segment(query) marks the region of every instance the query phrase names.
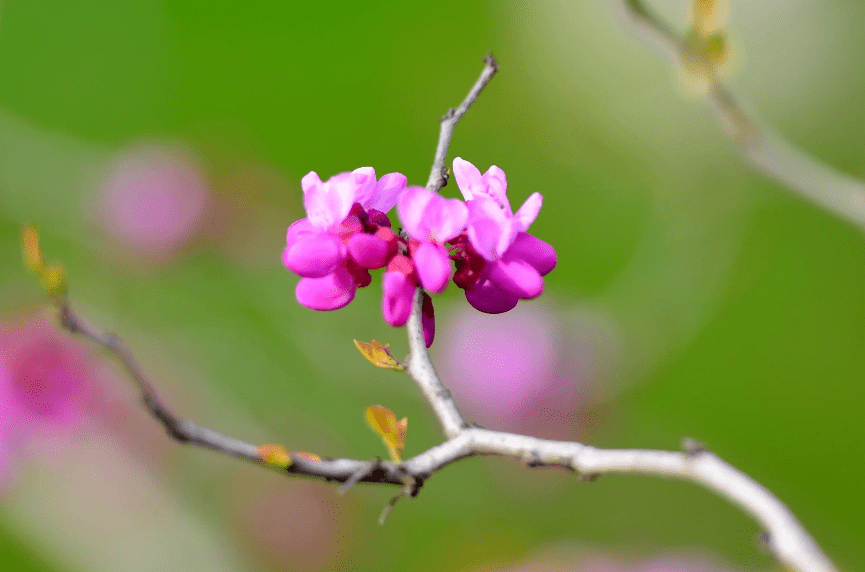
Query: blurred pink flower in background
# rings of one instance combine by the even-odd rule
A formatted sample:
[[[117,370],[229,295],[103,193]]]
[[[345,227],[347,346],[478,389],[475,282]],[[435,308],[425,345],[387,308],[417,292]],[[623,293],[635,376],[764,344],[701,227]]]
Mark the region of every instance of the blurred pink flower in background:
[[[442,345],[438,358],[445,385],[451,389],[459,406],[470,420],[493,429],[516,431],[549,438],[576,438],[584,429],[581,412],[588,406],[597,383],[608,358],[609,349],[596,351],[605,341],[594,340],[582,330],[592,331],[592,323],[566,322],[555,317],[540,303],[521,304],[508,313],[489,315],[468,310],[450,314],[444,321],[441,337]]]
[[[118,156],[102,184],[97,200],[96,211],[99,223],[110,236],[124,250],[126,255],[151,264],[167,261],[186,247],[199,234],[211,204],[211,190],[201,170],[189,153],[167,146],[141,145]]]
[[[4,481],[18,458],[26,453],[26,449],[39,437],[67,434],[77,426],[92,407],[93,388],[92,381],[93,373],[88,366],[85,353],[77,343],[57,332],[44,317],[38,316],[22,324],[0,323],[0,482]]]

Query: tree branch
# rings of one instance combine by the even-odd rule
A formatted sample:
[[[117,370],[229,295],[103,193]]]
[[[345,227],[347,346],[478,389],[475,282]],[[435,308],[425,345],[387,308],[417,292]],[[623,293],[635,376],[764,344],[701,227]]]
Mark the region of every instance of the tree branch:
[[[417,383],[442,425],[445,435],[449,438],[455,437],[467,425],[458,409],[451,393],[442,383],[432,363],[425,342],[422,324],[422,304],[424,292],[419,285],[415,292],[410,316],[406,326],[411,354],[407,360],[406,371]]]
[[[484,60],[486,64],[480,76],[458,108],[450,108],[442,119],[439,138],[436,149],[435,156],[427,186],[428,189],[437,192],[448,183],[448,173],[445,164],[448,148],[456,125],[469,108],[475,101],[481,92],[498,70],[498,65],[491,52]]]
[[[704,97],[712,109],[718,122],[731,136],[742,154],[752,167],[777,183],[793,191],[817,205],[865,231],[865,183],[842,173],[798,149],[783,138],[772,134],[760,126],[757,120],[746,112],[720,78],[706,65],[709,75],[709,87]],[[642,0],[615,0],[619,5],[623,23],[629,30],[653,48],[665,59],[676,66],[685,66],[686,58],[691,57],[683,40],[667,23],[647,9]]]

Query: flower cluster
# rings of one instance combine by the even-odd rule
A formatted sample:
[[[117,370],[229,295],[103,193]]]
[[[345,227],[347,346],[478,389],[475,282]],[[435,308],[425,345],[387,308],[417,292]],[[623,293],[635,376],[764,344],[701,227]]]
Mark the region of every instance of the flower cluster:
[[[297,301],[314,310],[335,310],[351,302],[357,289],[371,283],[370,270],[384,268],[382,311],[387,322],[394,326],[404,325],[409,318],[413,297],[418,286],[435,295],[444,291],[451,277],[473,307],[486,313],[500,313],[513,309],[520,299],[535,299],[544,289],[543,277],[557,265],[554,247],[526,232],[541,208],[542,196],[534,192],[515,214],[506,196],[506,174],[494,165],[483,176],[474,165],[457,157],[454,162],[454,176],[465,201],[448,199],[421,187],[407,187],[406,176],[394,172],[377,179],[371,166],[340,174],[323,182],[314,171],[303,177],[302,186],[307,217],[290,225],[282,261],[288,269],[302,277],[296,288]],[[422,320],[427,347],[434,339],[434,315],[431,298],[424,293]],[[387,213],[396,205],[403,232],[394,231]]]

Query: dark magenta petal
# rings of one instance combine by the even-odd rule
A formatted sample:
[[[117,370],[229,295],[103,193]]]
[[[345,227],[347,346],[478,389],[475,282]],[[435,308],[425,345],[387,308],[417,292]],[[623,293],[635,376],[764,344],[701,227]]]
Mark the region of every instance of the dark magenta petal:
[[[415,287],[405,274],[397,271],[385,272],[382,283],[383,291],[382,309],[385,320],[393,326],[399,327],[405,324],[409,318]]]
[[[530,264],[543,276],[549,273],[557,265],[557,255],[554,248],[549,244],[544,241],[525,232],[521,232],[516,235],[515,239],[503,257],[505,260],[512,259],[520,259]]]
[[[425,241],[417,249],[413,255],[416,270],[421,283],[425,289],[437,294],[443,292],[449,281],[451,270],[451,264],[447,252],[443,246]]]
[[[327,275],[334,271],[347,257],[348,251],[337,236],[329,233],[301,234],[293,244],[285,249],[283,255],[283,263],[288,269],[302,277],[319,278]]]
[[[496,285],[503,289],[511,292],[522,299],[531,299],[537,297],[543,292],[544,286],[543,280],[539,273],[531,264],[519,259],[506,260],[501,259],[491,264],[489,279]]]
[[[431,347],[435,336],[435,321],[434,310],[432,300],[428,294],[424,293],[422,305],[422,327],[425,340],[425,344],[427,348]]]
[[[488,280],[484,280],[476,285],[474,288],[465,292],[467,301],[476,309],[485,313],[496,314],[506,312],[514,308],[517,304],[519,300],[518,296],[500,288]]]
[[[388,261],[389,247],[388,242],[372,234],[358,233],[351,237],[348,244],[348,251],[354,261],[364,268],[373,269],[380,268],[386,265]]]
[[[339,267],[332,273],[320,278],[302,278],[298,283],[296,289],[296,297],[299,303],[314,310],[323,311],[335,310],[344,307],[354,299],[356,288],[354,279],[344,267]]]

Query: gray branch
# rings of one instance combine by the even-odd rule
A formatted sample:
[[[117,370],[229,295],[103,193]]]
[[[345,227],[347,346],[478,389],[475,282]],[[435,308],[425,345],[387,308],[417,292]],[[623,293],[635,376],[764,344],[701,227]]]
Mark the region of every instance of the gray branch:
[[[747,113],[716,73],[710,76],[710,85],[705,97],[718,122],[730,135],[744,157],[752,167],[780,185],[793,191],[817,205],[865,231],[865,183],[838,171],[795,147],[783,138],[761,127],[756,119]],[[614,0],[619,6],[624,25],[665,59],[676,66],[684,66],[688,55],[687,47],[680,36],[665,22],[649,10],[641,0]]]
[[[433,164],[427,185],[427,189],[437,192],[448,183],[448,172],[445,164],[448,148],[456,125],[469,108],[476,100],[481,92],[498,70],[498,65],[491,52],[484,60],[486,64],[479,78],[473,86],[464,100],[459,107],[449,109],[441,121],[440,133]]]

